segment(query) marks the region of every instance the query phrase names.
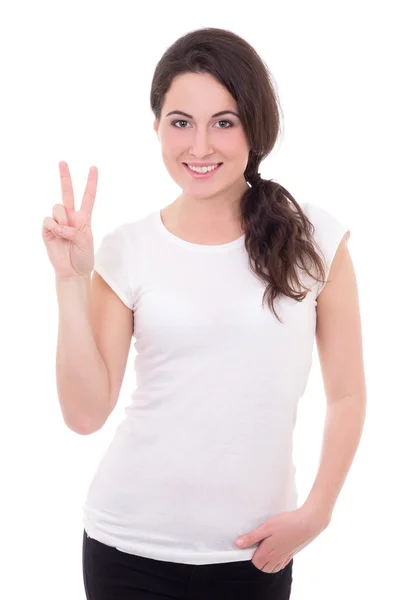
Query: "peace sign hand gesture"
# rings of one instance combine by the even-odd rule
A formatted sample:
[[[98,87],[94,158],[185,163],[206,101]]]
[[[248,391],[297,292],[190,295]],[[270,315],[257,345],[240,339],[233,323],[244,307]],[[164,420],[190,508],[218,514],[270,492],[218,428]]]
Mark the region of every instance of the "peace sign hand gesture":
[[[91,166],[80,210],[75,210],[72,182],[67,162],[61,161],[59,166],[62,194],[62,204],[53,205],[52,217],[47,217],[43,220],[42,231],[42,238],[45,244],[49,258],[58,278],[63,279],[82,277],[90,277],[94,267],[94,248],[91,221],[97,187],[98,177],[97,167]]]

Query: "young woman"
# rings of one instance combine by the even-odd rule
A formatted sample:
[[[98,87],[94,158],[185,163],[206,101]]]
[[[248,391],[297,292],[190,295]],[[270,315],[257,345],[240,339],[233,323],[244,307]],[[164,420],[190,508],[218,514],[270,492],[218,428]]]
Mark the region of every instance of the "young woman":
[[[122,224],[105,236],[95,256],[90,224],[97,184],[97,168],[91,169],[81,209],[76,212],[68,166],[60,162],[63,200],[44,221],[44,237],[56,275],[60,314],[57,367],[59,398],[66,425],[84,435],[101,429],[117,403],[133,335],[135,339],[136,388],[122,421],[91,482],[84,508],[83,575],[88,600],[124,599],[287,600],[291,594],[293,556],[325,530],[358,444],[364,418],[365,396],[357,286],[347,243],[350,231],[330,213],[313,203],[299,204],[281,184],[260,177],[259,166],[275,146],[280,128],[279,103],[267,67],[251,46],[231,31],[207,27],[182,36],[165,53],[157,64],[152,83],[150,100],[165,167],[183,192],[170,204],[132,222]],[[306,388],[316,336],[329,412],[320,470],[307,500],[299,508],[291,446],[298,402]]]

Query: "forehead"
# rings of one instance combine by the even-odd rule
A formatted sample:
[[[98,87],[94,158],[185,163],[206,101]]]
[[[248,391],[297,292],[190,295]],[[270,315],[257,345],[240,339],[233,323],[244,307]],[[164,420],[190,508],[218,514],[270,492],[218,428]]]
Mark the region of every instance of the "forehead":
[[[195,116],[206,116],[219,110],[225,110],[229,109],[238,111],[237,103],[225,87],[211,75],[207,73],[184,73],[175,77],[165,97],[163,112],[165,114],[171,110],[183,110]]]

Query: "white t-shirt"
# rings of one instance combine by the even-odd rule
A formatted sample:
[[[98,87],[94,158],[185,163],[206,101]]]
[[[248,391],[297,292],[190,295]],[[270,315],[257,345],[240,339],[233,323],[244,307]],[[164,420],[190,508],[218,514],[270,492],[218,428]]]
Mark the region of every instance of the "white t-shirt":
[[[249,268],[244,236],[223,245],[199,245],[182,240],[167,230],[157,210],[143,218],[117,227],[104,237],[95,256],[95,269],[134,313],[134,334],[136,387],[125,410],[127,416],[120,424],[93,477],[83,509],[85,530],[90,537],[124,552],[160,560],[192,564],[203,564],[250,560],[256,548],[239,549],[234,542],[239,535],[251,531],[276,514],[298,508],[292,445],[298,402],[305,390],[311,365],[316,323],[316,299],[322,285],[309,277],[306,281],[313,287],[302,303],[286,297],[274,300],[282,324],[262,302],[265,285]],[[300,203],[315,228],[315,237],[329,268],[338,246],[348,229],[326,210],[312,203]]]

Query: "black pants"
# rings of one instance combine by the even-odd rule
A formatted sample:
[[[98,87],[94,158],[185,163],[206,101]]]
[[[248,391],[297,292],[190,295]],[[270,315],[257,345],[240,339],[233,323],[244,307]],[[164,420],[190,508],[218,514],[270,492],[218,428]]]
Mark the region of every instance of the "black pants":
[[[196,565],[163,561],[126,553],[88,537],[84,529],[83,538],[82,563],[85,592],[88,600],[289,600],[291,591],[293,558],[283,569],[275,573],[268,573],[260,570],[249,560],[214,564]]]

